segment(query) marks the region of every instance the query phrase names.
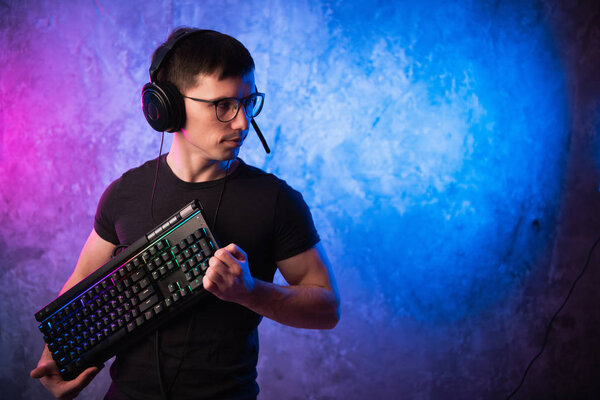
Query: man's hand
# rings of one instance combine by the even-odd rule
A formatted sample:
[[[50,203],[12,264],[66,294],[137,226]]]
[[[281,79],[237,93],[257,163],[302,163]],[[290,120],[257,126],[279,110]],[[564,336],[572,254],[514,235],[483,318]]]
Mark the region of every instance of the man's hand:
[[[214,255],[209,261],[209,267],[203,279],[203,284],[204,288],[222,300],[241,303],[249,296],[253,289],[255,284],[255,279],[250,274],[248,261],[246,253],[234,243],[229,245],[216,251]]]
[[[255,278],[250,273],[247,254],[234,243],[216,251],[209,261],[209,266],[203,279],[203,285],[205,289],[223,300],[237,303],[260,315],[289,326],[314,329],[331,329],[336,325],[340,317],[340,303],[338,291],[326,256],[320,243],[299,254],[277,262],[277,266],[288,285],[278,285]]]
[[[51,357],[47,349],[45,349],[39,362],[37,367],[30,372],[31,377],[39,380],[53,396],[60,400],[67,400],[74,399],[91,381],[99,372],[101,368],[95,367],[91,367],[82,372],[76,379],[69,381],[64,381],[59,372],[55,362]]]

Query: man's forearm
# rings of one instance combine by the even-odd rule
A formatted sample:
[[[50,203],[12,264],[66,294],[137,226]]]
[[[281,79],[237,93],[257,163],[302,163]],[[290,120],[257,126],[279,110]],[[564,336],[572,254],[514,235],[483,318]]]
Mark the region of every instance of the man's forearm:
[[[255,279],[254,286],[246,300],[242,302],[244,306],[257,313],[275,321],[292,327],[312,329],[330,329],[335,327],[340,317],[340,311],[339,300],[333,291],[323,287],[298,285],[283,286]]]

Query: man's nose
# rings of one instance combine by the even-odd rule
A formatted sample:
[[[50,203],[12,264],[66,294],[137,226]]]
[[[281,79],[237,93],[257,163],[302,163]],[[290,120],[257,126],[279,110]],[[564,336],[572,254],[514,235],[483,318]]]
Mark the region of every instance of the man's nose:
[[[238,113],[231,123],[232,128],[236,129],[240,129],[244,131],[248,130],[248,119],[246,115],[245,109],[243,105],[240,105],[240,110],[239,108]]]

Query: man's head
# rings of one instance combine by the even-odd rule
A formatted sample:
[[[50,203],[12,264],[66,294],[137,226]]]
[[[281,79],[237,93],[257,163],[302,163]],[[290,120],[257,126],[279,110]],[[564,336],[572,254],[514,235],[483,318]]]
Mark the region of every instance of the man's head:
[[[156,82],[170,82],[175,85],[181,94],[197,84],[198,77],[209,75],[216,76],[220,79],[240,77],[254,71],[255,65],[249,52],[241,42],[231,36],[210,30],[201,30],[186,27],[174,30],[169,36],[166,42],[156,49],[152,58],[152,65],[155,65],[157,58],[163,56],[167,46],[171,45],[173,41],[177,41],[156,72]],[[181,41],[176,39],[182,37]]]
[[[230,36],[215,31],[186,28],[179,28],[172,32],[167,41],[157,48],[154,53],[149,71],[151,82],[146,84],[142,91],[142,109],[148,123],[156,130],[160,132],[177,132],[186,124],[186,112],[182,94],[186,94],[191,89],[197,86],[203,78],[210,76],[219,80],[223,80],[231,78],[240,78],[254,73],[254,62],[248,50],[237,40]]]

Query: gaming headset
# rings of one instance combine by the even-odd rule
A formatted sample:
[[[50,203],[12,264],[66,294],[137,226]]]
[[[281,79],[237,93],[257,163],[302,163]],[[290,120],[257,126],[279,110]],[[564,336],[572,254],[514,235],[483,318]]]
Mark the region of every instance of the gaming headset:
[[[149,69],[150,81],[144,85],[141,98],[142,102],[142,111],[147,121],[154,130],[161,132],[175,132],[181,130],[185,123],[186,117],[184,101],[182,96],[177,88],[173,83],[165,81],[158,83],[158,73],[161,66],[172,50],[181,40],[193,34],[211,32],[208,30],[195,29],[184,33],[169,40],[157,49],[157,53]],[[266,152],[271,153],[265,139],[255,121],[251,119],[251,123],[255,130]]]

